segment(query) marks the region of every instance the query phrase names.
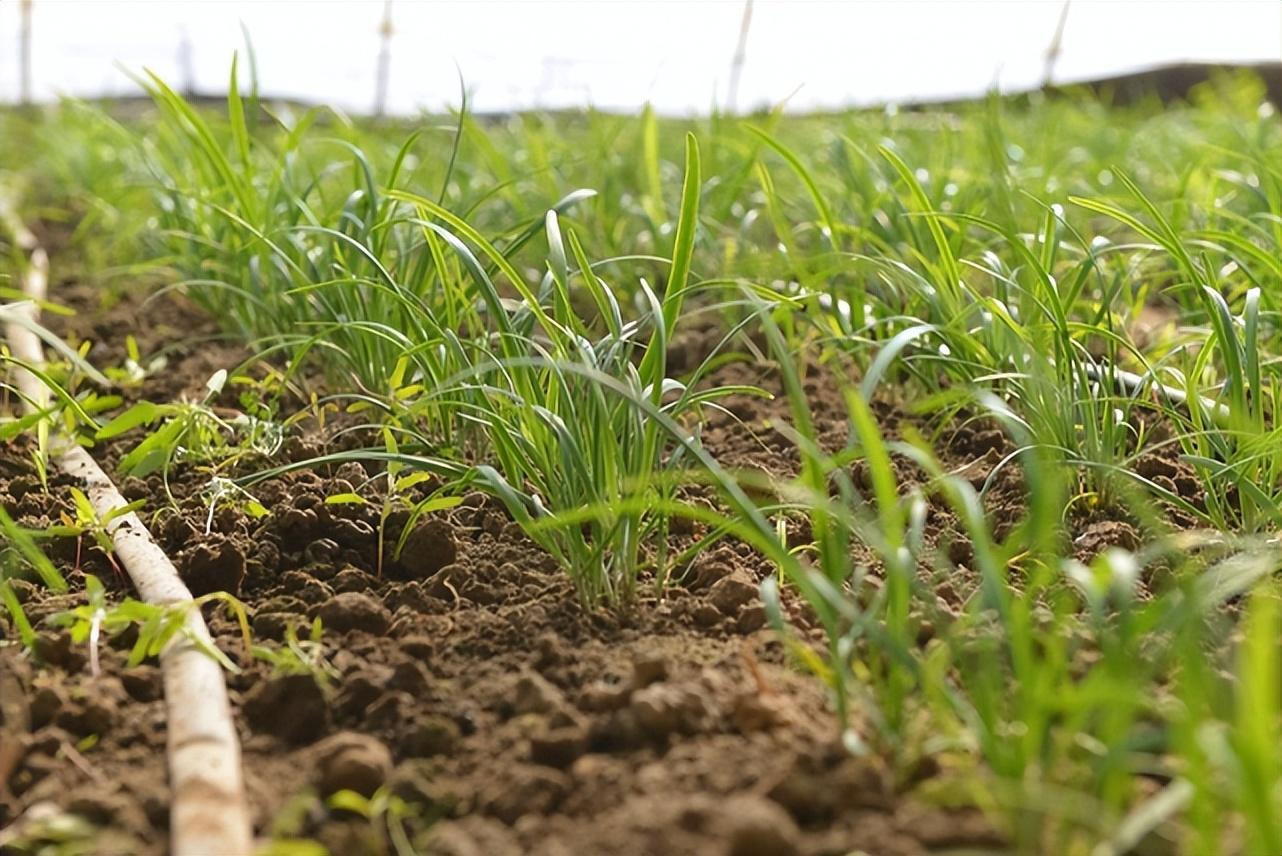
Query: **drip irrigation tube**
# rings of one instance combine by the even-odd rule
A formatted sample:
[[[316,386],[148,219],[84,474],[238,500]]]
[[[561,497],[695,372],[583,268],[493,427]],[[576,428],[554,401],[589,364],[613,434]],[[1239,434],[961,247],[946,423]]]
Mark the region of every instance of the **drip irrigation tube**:
[[[252,836],[242,777],[239,744],[232,717],[221,667],[192,640],[211,641],[199,609],[190,609],[186,618],[186,633],[177,634],[160,655],[167,723],[167,755],[171,791],[170,824],[170,851],[177,856],[233,856],[252,852]],[[111,537],[116,558],[129,576],[140,597],[150,604],[167,605],[192,601],[192,596],[163,550],[154,542],[141,519],[134,513],[111,515],[128,503],[90,455],[71,438],[55,434],[50,443],[52,463],[84,485],[85,492]],[[18,359],[36,368],[45,365],[44,350],[35,329],[48,281],[48,256],[31,232],[15,220],[12,229],[17,245],[27,254],[28,266],[21,279],[28,301],[7,306],[5,330],[11,352]],[[19,370],[16,384],[29,409],[42,410],[49,406],[49,391],[34,374]]]

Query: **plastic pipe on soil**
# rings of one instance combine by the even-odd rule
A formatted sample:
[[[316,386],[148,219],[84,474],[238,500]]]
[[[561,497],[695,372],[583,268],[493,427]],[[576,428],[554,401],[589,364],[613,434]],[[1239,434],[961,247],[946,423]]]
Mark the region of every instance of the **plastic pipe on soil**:
[[[172,797],[170,813],[171,852],[176,856],[232,856],[251,853],[251,832],[242,779],[239,743],[232,720],[221,667],[197,648],[188,635],[178,634],[160,656],[167,716],[168,765]],[[192,596],[165,553],[155,544],[139,517],[132,512],[112,518],[107,525],[116,556],[144,601],[162,605],[192,601]],[[54,465],[84,484],[87,495],[100,519],[127,504],[110,479],[83,448],[67,438],[55,437],[52,444]],[[29,253],[29,267],[23,279],[24,293],[32,300],[9,308],[35,321],[46,292],[48,257],[29,231],[19,226],[14,229],[17,244]],[[30,365],[44,365],[41,341],[31,328],[12,320],[6,326],[6,335],[12,354]],[[39,380],[26,372],[20,372],[18,387],[33,408],[48,406],[49,392]],[[209,642],[209,632],[198,609],[188,611],[186,622],[189,635]]]
[[[1185,405],[1189,398],[1185,391],[1158,382],[1150,376],[1142,376],[1132,372],[1115,368],[1105,371],[1092,364],[1087,364],[1086,373],[1092,380],[1100,381],[1111,375],[1115,383],[1120,386],[1129,394],[1134,395],[1146,388],[1152,389],[1174,405]],[[1219,428],[1229,427],[1231,414],[1228,405],[1203,397],[1198,397],[1203,410],[1210,414],[1212,420]]]

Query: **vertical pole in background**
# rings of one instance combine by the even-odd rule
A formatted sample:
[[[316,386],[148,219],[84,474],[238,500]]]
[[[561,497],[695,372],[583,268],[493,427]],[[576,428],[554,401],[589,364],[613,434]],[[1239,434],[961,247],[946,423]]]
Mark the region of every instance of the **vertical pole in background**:
[[[1045,55],[1045,63],[1042,84],[1043,89],[1049,88],[1053,81],[1054,68],[1061,53],[1062,40],[1071,0],[1065,0],[1062,7],[1054,35]]]
[[[386,109],[390,71],[390,46],[393,30],[391,14],[392,4],[391,0],[385,0],[383,17],[379,30],[381,45],[377,60],[376,85],[374,113],[375,117],[382,117]]]
[[[33,0],[20,0],[20,12],[21,18],[19,36],[19,64],[20,88],[19,93],[20,103],[25,105],[30,103],[32,99],[32,70],[31,39]]]
[[[743,72],[743,61],[748,57],[748,30],[752,25],[752,0],[744,0],[743,7],[743,17],[739,24],[739,41],[734,50],[734,57],[730,62],[730,91],[726,93],[726,109],[733,113],[738,108],[739,94],[739,77]]]
[[[182,82],[182,92],[189,101],[195,97],[195,79],[192,59],[193,47],[186,26],[180,26],[180,33],[177,58]]]

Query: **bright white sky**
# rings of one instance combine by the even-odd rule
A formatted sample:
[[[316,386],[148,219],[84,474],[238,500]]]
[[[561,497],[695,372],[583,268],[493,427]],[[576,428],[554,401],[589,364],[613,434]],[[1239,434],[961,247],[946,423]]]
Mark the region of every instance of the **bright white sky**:
[[[457,62],[479,111],[586,105],[633,110],[648,101],[666,113],[701,112],[724,102],[744,0],[471,0],[467,2],[393,1],[389,109],[400,113],[457,103]],[[241,21],[254,39],[263,92],[325,101],[352,111],[368,111],[373,104],[383,2],[304,2],[300,0],[34,0],[33,78],[36,97],[132,93],[133,85],[116,66],[152,68],[178,87],[185,83],[177,56],[184,37],[190,41],[194,80],[200,92],[224,90],[231,53],[242,45]],[[1039,84],[1046,52],[1062,7],[1061,0],[845,2],[756,0],[738,99],[742,108],[788,99],[792,109],[978,94],[995,83],[1008,90]],[[1277,0],[1072,0],[1055,79],[1079,79],[1180,60],[1282,60],[1282,3]],[[19,0],[0,0],[0,101],[14,100],[18,93]]]

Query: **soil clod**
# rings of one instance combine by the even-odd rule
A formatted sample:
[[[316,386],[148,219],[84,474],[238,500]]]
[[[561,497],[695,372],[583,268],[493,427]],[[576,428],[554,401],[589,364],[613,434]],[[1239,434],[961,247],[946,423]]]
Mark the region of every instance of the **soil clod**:
[[[328,602],[321,606],[318,614],[327,630],[338,633],[359,631],[375,635],[386,633],[390,626],[391,620],[390,613],[382,604],[367,595],[356,592],[343,592],[336,595]]]
[[[290,743],[305,744],[314,741],[325,733],[329,726],[328,704],[323,691],[310,674],[296,674],[277,677],[256,684],[243,699],[242,711],[246,720],[255,731],[271,735]]]
[[[220,535],[210,535],[204,540],[178,554],[175,561],[181,577],[196,598],[219,590],[238,596],[246,569],[246,560],[241,548],[230,539]]]
[[[387,780],[392,771],[392,756],[387,747],[379,741],[369,736],[352,732],[339,732],[313,747],[317,757],[317,785],[322,794],[329,795],[342,790],[350,790],[367,797],[372,796]]]
[[[433,519],[420,523],[411,531],[404,544],[397,563],[407,579],[424,579],[434,575],[446,566],[454,563],[457,558],[457,549],[452,528],[445,521]]]

